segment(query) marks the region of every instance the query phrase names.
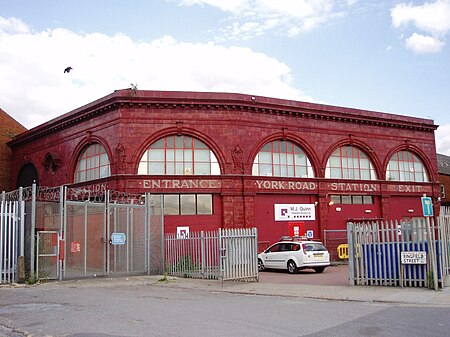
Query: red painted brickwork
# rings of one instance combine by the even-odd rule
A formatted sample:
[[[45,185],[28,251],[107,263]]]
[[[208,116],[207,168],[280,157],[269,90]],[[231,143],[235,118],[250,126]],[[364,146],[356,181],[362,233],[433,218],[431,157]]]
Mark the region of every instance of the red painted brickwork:
[[[12,149],[13,181],[17,181],[20,169],[25,163],[31,163],[36,167],[41,186],[51,186],[72,183],[76,162],[82,148],[92,142],[100,142],[107,150],[111,163],[111,177],[90,183],[105,183],[111,188],[133,192],[172,193],[214,193],[214,216],[167,217],[166,224],[172,230],[178,225],[191,225],[193,230],[215,227],[245,227],[258,226],[261,238],[271,240],[284,231],[273,219],[273,205],[277,203],[317,203],[317,220],[310,224],[317,238],[321,238],[325,229],[344,229],[348,218],[399,217],[404,216],[389,203],[390,198],[420,197],[424,192],[437,197],[439,191],[434,134],[436,127],[431,120],[353,109],[240,94],[184,92],[138,91],[120,90],[31,130],[9,143]],[[220,164],[219,186],[207,188],[182,190],[175,188],[148,188],[144,181],[155,177],[137,176],[138,165],[141,157],[148,146],[160,138],[175,134],[195,137],[206,143],[215,154]],[[302,179],[289,179],[289,185],[284,178],[252,177],[252,164],[256,154],[268,142],[281,139],[292,141],[304,149],[314,168],[316,178]],[[350,185],[335,189],[339,180],[325,179],[325,168],[329,155],[340,145],[353,145],[363,150],[372,160],[379,180],[369,182],[375,190],[366,190],[362,181],[344,181]],[[385,170],[390,157],[401,148],[413,151],[424,163],[429,173],[431,183],[403,185],[397,182],[385,182]],[[329,194],[373,194],[377,203],[370,205],[371,213],[366,212],[366,207],[357,206],[343,212],[337,212],[328,206]],[[60,159],[57,169],[54,173],[42,164],[50,152]],[[212,177],[182,176],[165,176],[161,179],[187,179],[198,178],[208,180]]]
[[[444,206],[450,206],[450,177],[449,175],[439,174],[439,181],[441,185],[444,185],[444,197],[443,195],[442,200],[441,204]]]
[[[27,130],[24,127],[5,112],[0,108],[0,191],[9,191],[11,186],[11,150],[6,144],[13,139],[13,137]]]

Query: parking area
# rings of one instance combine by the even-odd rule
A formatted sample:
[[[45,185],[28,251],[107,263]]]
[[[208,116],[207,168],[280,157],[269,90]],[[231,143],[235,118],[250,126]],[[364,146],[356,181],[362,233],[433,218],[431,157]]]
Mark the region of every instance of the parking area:
[[[295,274],[290,274],[285,270],[268,270],[259,273],[259,281],[265,283],[288,284],[298,284],[338,286],[349,286],[349,268],[347,264],[340,264],[338,265],[332,265],[325,269],[324,273],[317,273],[311,269],[302,270]]]

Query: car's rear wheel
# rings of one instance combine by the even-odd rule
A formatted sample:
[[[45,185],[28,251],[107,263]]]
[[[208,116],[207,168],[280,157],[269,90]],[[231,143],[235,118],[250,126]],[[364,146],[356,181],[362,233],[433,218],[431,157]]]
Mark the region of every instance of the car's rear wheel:
[[[287,269],[290,274],[295,274],[299,271],[298,270],[296,263],[293,260],[289,260],[287,264]]]
[[[258,270],[260,271],[264,271],[265,269],[265,267],[262,260],[260,259],[258,259]]]
[[[313,269],[316,271],[314,272],[321,273],[325,270],[325,267],[317,267]]]

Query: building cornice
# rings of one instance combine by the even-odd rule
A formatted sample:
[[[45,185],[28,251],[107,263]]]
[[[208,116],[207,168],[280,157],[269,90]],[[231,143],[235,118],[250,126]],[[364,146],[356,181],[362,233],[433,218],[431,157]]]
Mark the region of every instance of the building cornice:
[[[27,143],[114,110],[126,107],[132,107],[153,109],[190,110],[200,110],[243,111],[260,114],[274,115],[350,124],[421,131],[422,132],[434,132],[438,127],[432,120],[358,109],[304,102],[251,95],[231,93],[164,91],[135,91],[128,89],[123,89],[99,99],[25,132],[15,138],[7,144],[12,147]]]

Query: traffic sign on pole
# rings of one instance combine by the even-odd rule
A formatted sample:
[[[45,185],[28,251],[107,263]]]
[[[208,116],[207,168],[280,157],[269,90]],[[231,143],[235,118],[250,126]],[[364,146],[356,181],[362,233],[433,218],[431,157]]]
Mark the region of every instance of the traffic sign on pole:
[[[428,217],[432,217],[433,215],[433,205],[432,198],[430,197],[421,197],[421,200],[423,212],[423,216]]]

